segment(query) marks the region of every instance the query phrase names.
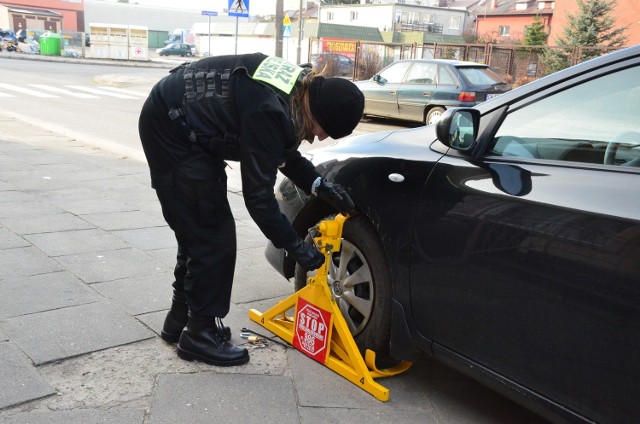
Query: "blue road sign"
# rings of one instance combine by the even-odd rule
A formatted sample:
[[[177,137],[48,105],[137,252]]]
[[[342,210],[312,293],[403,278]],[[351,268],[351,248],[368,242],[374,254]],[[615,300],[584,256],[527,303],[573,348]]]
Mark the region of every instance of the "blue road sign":
[[[201,11],[202,15],[207,16],[218,16],[218,12],[214,11],[203,11],[205,10]]]
[[[245,17],[249,17],[249,0],[228,0],[228,16]]]
[[[290,37],[291,35],[291,25],[283,25],[283,37]]]

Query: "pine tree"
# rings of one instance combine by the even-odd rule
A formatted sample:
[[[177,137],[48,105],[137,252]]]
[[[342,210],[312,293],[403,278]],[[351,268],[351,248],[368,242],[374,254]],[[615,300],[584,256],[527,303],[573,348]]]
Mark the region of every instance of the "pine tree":
[[[627,27],[616,27],[615,19],[611,14],[617,5],[617,0],[577,0],[578,10],[577,14],[567,14],[568,24],[564,29],[563,34],[557,40],[557,45],[561,47],[573,47],[577,46],[618,48],[625,45],[627,37],[624,33]],[[548,49],[545,53],[545,61],[546,73],[556,72],[571,65],[570,49]],[[598,49],[584,49],[581,60],[587,60],[599,56],[602,52]]]
[[[545,30],[544,22],[540,16],[536,15],[533,20],[533,23],[527,28],[524,39],[524,45],[546,45],[549,34]]]

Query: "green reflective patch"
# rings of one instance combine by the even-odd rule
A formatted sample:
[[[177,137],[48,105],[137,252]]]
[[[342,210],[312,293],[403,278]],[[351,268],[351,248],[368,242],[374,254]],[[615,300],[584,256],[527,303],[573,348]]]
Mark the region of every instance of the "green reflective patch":
[[[262,62],[256,70],[252,78],[269,84],[288,94],[290,94],[294,87],[299,75],[304,69],[279,57],[269,56]]]

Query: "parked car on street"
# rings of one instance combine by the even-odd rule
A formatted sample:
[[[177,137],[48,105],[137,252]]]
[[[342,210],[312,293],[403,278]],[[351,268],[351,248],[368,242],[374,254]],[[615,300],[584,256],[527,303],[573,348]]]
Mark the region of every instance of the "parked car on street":
[[[164,56],[177,55],[184,57],[185,56],[189,57],[195,55],[195,46],[187,44],[179,43],[172,43],[162,48],[155,50],[160,56]]]
[[[353,77],[354,71],[354,61],[346,55],[335,53],[322,53],[320,54],[311,56],[311,61],[313,66],[313,70],[319,73],[324,71],[326,66],[328,68],[325,73],[326,76],[346,76]]]
[[[512,86],[486,65],[470,62],[436,59],[414,59],[396,61],[368,80],[355,82],[365,96],[365,115],[376,116],[421,122],[428,124],[435,123],[447,108],[462,106],[472,106],[510,90]]]
[[[527,84],[470,108],[449,108],[436,125],[348,137],[329,147],[308,152],[320,173],[348,189],[360,212],[346,220],[341,251],[334,254],[329,283],[359,347],[376,351],[379,368],[392,365],[399,360],[415,361],[424,353],[472,377],[555,422],[633,423],[640,417],[640,164],[640,44],[587,62]],[[338,213],[318,197],[308,196],[285,177],[277,188],[280,207],[302,238],[322,219]],[[308,275],[281,251],[270,244],[265,252],[270,262],[285,278],[294,278],[296,289],[304,287]]]

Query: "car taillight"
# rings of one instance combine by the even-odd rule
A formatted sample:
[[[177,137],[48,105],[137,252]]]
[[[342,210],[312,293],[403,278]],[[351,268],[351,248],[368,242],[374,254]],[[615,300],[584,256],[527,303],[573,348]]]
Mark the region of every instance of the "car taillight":
[[[476,96],[475,92],[466,92],[464,91],[459,94],[458,100],[461,102],[475,102],[476,98]]]

